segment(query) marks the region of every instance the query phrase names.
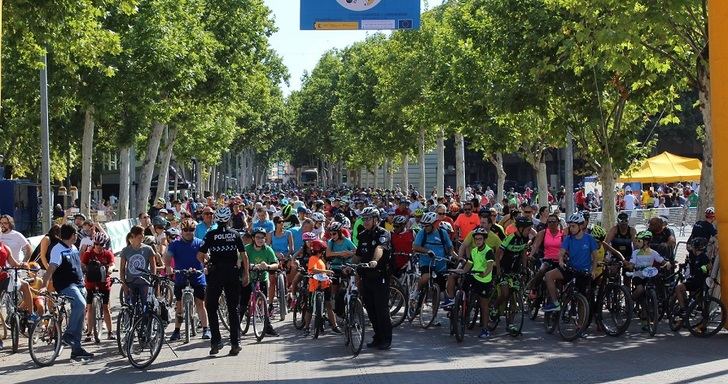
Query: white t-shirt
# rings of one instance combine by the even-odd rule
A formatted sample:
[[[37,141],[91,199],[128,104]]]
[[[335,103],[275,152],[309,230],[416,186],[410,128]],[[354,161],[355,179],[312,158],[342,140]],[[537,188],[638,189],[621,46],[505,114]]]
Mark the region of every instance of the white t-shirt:
[[[22,248],[29,244],[29,243],[25,237],[21,233],[11,229],[8,233],[0,233],[0,240],[4,243],[9,247],[14,258],[19,262],[23,261],[25,257],[22,253]]]
[[[625,208],[625,210],[634,210],[635,208],[635,197],[633,194],[629,193],[624,196]]]
[[[665,260],[657,251],[650,249],[650,253],[644,254],[639,250],[634,250],[631,258],[630,262],[634,264],[635,268],[635,272],[634,276],[638,277],[642,277],[642,270],[648,267],[652,267],[656,263],[663,263]]]
[[[84,248],[87,247],[93,247],[94,243],[93,239],[91,237],[87,236],[81,239],[79,246],[79,250],[84,250],[84,252],[89,249]]]

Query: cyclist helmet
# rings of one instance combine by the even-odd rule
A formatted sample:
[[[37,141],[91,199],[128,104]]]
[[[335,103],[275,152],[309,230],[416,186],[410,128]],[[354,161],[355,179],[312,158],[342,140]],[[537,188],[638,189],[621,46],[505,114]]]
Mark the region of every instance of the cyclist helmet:
[[[498,213],[501,213],[503,211],[503,207],[502,204],[498,203],[497,203],[493,205],[493,209],[494,207]]]
[[[473,237],[478,236],[483,236],[484,238],[486,237],[488,232],[486,228],[482,227],[477,227],[472,231],[472,235]]]
[[[154,227],[162,227],[162,228],[166,227],[167,223],[167,220],[160,216],[156,216],[153,220],[152,223]]]
[[[449,233],[450,233],[454,232],[453,228],[451,224],[445,221],[441,221],[443,222],[440,222],[439,228],[444,230]]]
[[[428,225],[432,224],[436,221],[437,217],[436,213],[432,212],[429,212],[425,214],[424,215],[420,221],[420,224],[424,225]]]
[[[108,241],[109,239],[107,235],[104,233],[99,231],[97,232],[96,232],[93,239],[94,243],[105,245]]]
[[[707,239],[703,237],[694,237],[690,242],[691,247],[694,249],[701,250],[707,247],[708,243],[708,239]]]
[[[293,207],[290,205],[286,205],[282,208],[281,215],[283,218],[287,218],[289,216],[293,213]]]
[[[602,227],[598,225],[594,225],[591,230],[591,235],[596,239],[602,241],[606,238],[606,230]]]
[[[150,246],[155,246],[156,244],[156,240],[154,236],[145,236],[142,242],[142,243],[147,245]]]
[[[182,229],[192,229],[196,228],[197,224],[193,219],[189,218],[184,220],[183,220],[179,227]]]
[[[323,240],[317,239],[312,241],[309,244],[309,249],[311,250],[312,254],[319,254],[326,250],[327,246],[326,242],[323,241]]]
[[[419,208],[415,210],[414,215],[416,217],[422,217],[425,213],[423,209]]]
[[[706,216],[713,215],[715,215],[715,208],[713,207],[708,207],[707,209],[706,207],[705,214]]]
[[[583,224],[585,221],[585,220],[582,214],[578,213],[574,213],[568,218],[567,223]]]
[[[254,236],[258,234],[268,235],[267,234],[267,232],[265,228],[261,227],[255,227],[252,232],[253,237]]]
[[[314,212],[311,217],[315,222],[324,222],[325,220],[325,218],[323,214],[319,212]]]
[[[232,215],[231,209],[227,207],[223,207],[216,210],[216,211],[214,215],[215,219],[215,221],[223,223],[225,223],[229,221]]]
[[[361,213],[361,217],[364,219],[370,218],[374,218],[374,217],[378,218],[380,214],[378,209],[374,207],[367,207],[363,209]]]
[[[318,239],[318,236],[313,232],[307,232],[303,233],[302,237],[304,241],[310,241]]]
[[[394,217],[393,222],[394,225],[403,225],[407,222],[407,218],[405,216],[401,215],[398,215]]]
[[[618,221],[625,222],[629,221],[629,216],[627,213],[623,212],[617,216]]]
[[[520,216],[516,218],[515,223],[516,228],[524,228],[529,227],[533,225],[533,223],[532,219],[522,216]]]
[[[343,213],[339,212],[334,215],[334,221],[341,223],[343,223],[343,222],[346,217]]]
[[[640,232],[639,232],[636,237],[637,239],[642,240],[651,240],[653,235],[651,231],[647,230],[645,230]]]
[[[342,221],[341,221],[343,229],[344,228],[350,229],[351,227],[351,223],[349,219],[345,217],[344,217]]]
[[[332,221],[334,222],[331,222],[328,228],[328,231],[332,231],[340,232],[343,226],[342,223],[336,221]]]
[[[180,237],[181,233],[180,229],[178,229],[173,227],[166,230],[166,235],[174,239]]]

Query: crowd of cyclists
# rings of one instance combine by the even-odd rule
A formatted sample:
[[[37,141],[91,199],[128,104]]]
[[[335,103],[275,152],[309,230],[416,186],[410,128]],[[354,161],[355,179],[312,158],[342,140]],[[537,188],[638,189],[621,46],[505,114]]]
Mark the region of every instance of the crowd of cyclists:
[[[240,353],[241,326],[250,311],[251,295],[260,290],[267,298],[264,334],[277,337],[271,317],[278,312],[283,320],[298,298],[300,285],[310,294],[323,291],[327,324],[332,333],[342,333],[342,279],[356,272],[358,288],[374,334],[367,348],[385,350],[392,346],[392,328],[402,323],[395,318],[433,315],[427,327],[440,325],[436,315],[441,308],[451,321],[451,333],[457,334],[456,319],[480,326],[478,337],[487,340],[505,315],[507,333],[517,336],[523,326],[513,317],[542,310],[544,315],[580,317],[582,335],[594,313],[598,284],[617,268],[617,281],[630,295],[610,303],[642,321],[642,331],[650,331],[650,313],[643,298],[655,267],[661,276],[679,276],[667,294],[673,299],[676,322],[689,320],[689,306],[703,289],[715,263],[715,210],[710,207],[692,229],[685,263],[679,266],[675,258],[676,237],[663,218],[651,218],[647,229],[640,231],[630,225],[628,213],[619,213],[617,225],[607,229],[589,222],[589,215],[576,212],[565,219],[558,208],[533,206],[528,198],[507,198],[497,204],[491,190],[474,192],[462,199],[453,193],[426,198],[413,190],[334,189],[284,190],[259,189],[244,193],[168,202],[159,198],[148,211],[138,215],[138,225],[131,228],[120,254],[117,269],[109,238],[101,226],[78,213],[72,223],[56,223],[32,253],[27,243],[0,244],[0,282],[0,291],[19,290],[22,301],[16,304],[25,315],[29,330],[47,309],[47,292],[58,292],[70,301],[71,311],[61,342],[70,347],[72,359],[94,358],[82,345],[123,337],[115,331],[110,310],[112,275],[117,270],[125,305],[134,305],[151,294],[161,296],[160,288],[151,283],[149,275],[166,275],[173,285],[173,304],[167,320],[175,325],[168,338],[171,343],[181,339],[184,310],[182,300],[184,289],[191,289],[201,338],[210,341],[210,355],[217,355],[223,347],[221,324],[229,330],[230,356]],[[590,302],[586,311],[563,299],[559,289],[571,281]],[[98,327],[92,306],[94,293],[101,294],[105,336]],[[310,307],[303,315],[302,336],[310,336],[313,312]],[[25,279],[13,280],[12,267],[26,268]],[[415,276],[413,288],[402,285],[403,275]],[[436,286],[437,297],[427,298],[428,286]],[[1,225],[12,227],[12,217],[2,216]],[[466,291],[471,302],[463,303],[461,291]],[[725,310],[720,309],[721,322],[725,322]]]

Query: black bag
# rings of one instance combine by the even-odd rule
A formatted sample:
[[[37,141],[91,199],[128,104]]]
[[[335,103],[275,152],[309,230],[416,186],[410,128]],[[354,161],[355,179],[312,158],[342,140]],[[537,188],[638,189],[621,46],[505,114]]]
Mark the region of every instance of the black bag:
[[[87,278],[88,282],[95,283],[102,283],[106,281],[107,274],[107,270],[105,266],[101,265],[101,263],[96,260],[91,260],[87,265]]]

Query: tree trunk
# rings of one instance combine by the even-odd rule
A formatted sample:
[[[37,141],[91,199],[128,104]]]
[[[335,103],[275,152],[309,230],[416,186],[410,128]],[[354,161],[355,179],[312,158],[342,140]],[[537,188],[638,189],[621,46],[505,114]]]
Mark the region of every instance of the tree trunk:
[[[548,183],[547,168],[543,152],[540,159],[537,165],[537,181],[538,195],[539,197],[538,202],[539,206],[543,207],[544,206],[549,207],[548,198]]]
[[[147,205],[149,201],[151,182],[161,140],[165,125],[159,122],[155,122],[153,125],[153,129],[149,137],[145,159],[142,165],[141,174],[139,180],[139,184],[137,187],[137,210],[140,212],[146,212],[148,208]]]
[[[401,184],[402,191],[406,193],[408,189],[409,183],[409,156],[408,154],[404,154],[402,160],[402,186]],[[424,190],[421,192],[426,193]]]
[[[131,158],[131,149],[128,145],[120,148],[119,156],[120,158],[119,181],[119,192],[118,209],[117,217],[121,220],[129,218],[130,187],[130,167],[133,162]]]
[[[388,189],[393,190],[394,190],[395,186],[394,185],[394,171],[393,162],[390,157],[387,161],[387,181]]]
[[[602,196],[603,200],[602,205],[602,219],[601,223],[602,227],[608,229],[616,224],[616,207],[615,184],[616,180],[611,162],[605,161],[601,168],[600,175],[600,179],[602,186]]]
[[[419,184],[420,193],[427,195],[426,194],[428,193],[426,189],[426,175],[425,152],[425,131],[424,129],[420,131],[419,146],[419,157],[418,161],[420,181]]]
[[[436,184],[437,192],[438,196],[444,196],[444,192],[445,188],[444,183],[444,168],[445,164],[444,155],[444,130],[440,127],[440,134],[437,139],[437,163],[436,174],[437,180]]]
[[[177,127],[173,127],[168,130],[164,146],[161,151],[163,156],[159,167],[156,199],[162,198],[167,200],[168,178],[171,160],[172,159],[174,143],[176,138],[177,131]]]
[[[464,136],[460,133],[456,133],[454,137],[455,145],[455,151],[456,157],[455,161],[456,169],[456,189],[457,193],[461,200],[465,200],[465,190],[466,186],[465,175],[465,166],[464,143]]]
[[[205,186],[204,183],[205,178],[204,177],[204,167],[202,162],[198,160],[197,163],[196,167],[197,175],[196,173],[197,178],[196,182],[197,188],[197,198],[202,198],[204,195]]]
[[[374,189],[377,189],[379,187],[378,182],[379,182],[378,177],[378,170],[376,167],[373,172],[373,185]]]
[[[495,155],[488,156],[488,160],[495,166],[497,174],[496,199],[498,203],[502,203],[504,196],[504,188],[505,180],[507,175],[504,169],[503,162],[503,156],[502,152],[496,152]]]
[[[710,96],[710,82],[707,68],[700,78],[701,83],[699,89],[699,98],[701,105],[701,109],[704,125],[703,157],[699,194],[699,200],[698,213],[704,212],[706,208],[714,205],[714,191],[712,133],[711,105]]]
[[[91,194],[92,172],[93,151],[94,131],[95,127],[94,114],[95,110],[93,104],[85,110],[84,126],[82,146],[82,166],[80,200],[80,212],[89,217],[91,209]]]

